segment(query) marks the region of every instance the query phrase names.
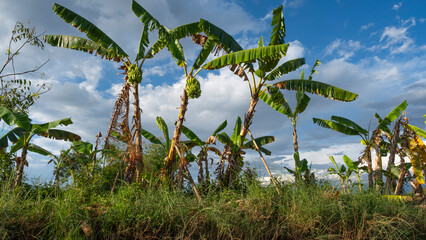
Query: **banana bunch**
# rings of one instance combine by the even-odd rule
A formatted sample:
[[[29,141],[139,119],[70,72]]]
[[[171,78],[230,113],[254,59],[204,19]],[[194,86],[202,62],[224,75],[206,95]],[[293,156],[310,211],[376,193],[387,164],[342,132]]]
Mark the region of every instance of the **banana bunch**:
[[[281,104],[285,102],[283,94],[280,92],[278,87],[268,87],[268,90],[271,95],[273,103],[277,104]]]
[[[187,79],[186,85],[187,84],[186,88],[186,92],[187,92],[189,98],[194,99],[200,97],[201,93],[200,83],[196,78],[190,77],[192,78]]]
[[[128,66],[127,71],[128,78],[128,82],[133,85],[136,83],[138,84],[141,83],[142,79],[142,70],[139,68],[138,68],[137,64],[130,64],[132,65]]]

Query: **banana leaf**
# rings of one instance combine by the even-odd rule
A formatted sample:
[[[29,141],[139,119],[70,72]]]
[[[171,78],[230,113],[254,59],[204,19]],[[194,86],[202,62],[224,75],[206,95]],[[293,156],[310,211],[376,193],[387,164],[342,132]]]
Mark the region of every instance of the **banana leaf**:
[[[298,90],[318,95],[327,98],[340,101],[349,102],[354,100],[359,96],[356,94],[328,84],[316,81],[310,80],[296,79],[289,80],[278,82],[273,85],[281,89],[294,90]]]
[[[271,46],[251,49],[238,51],[239,52],[234,52],[217,58],[203,65],[203,68],[209,70],[219,69],[226,66],[231,65],[247,63],[255,62],[253,61],[258,60],[268,61],[280,59],[286,54],[288,48],[288,44],[283,44],[281,45]]]
[[[84,18],[76,13],[56,3],[55,3],[52,8],[54,12],[66,22],[77,28],[77,29],[86,34],[89,39],[99,44],[104,48],[110,51],[115,52],[115,55],[120,56],[127,56],[127,54],[121,49],[117,43],[116,43],[108,36],[101,30],[89,21]]]
[[[346,135],[359,135],[359,132],[347,126],[337,122],[335,122],[328,120],[323,119],[313,118],[313,122],[318,125],[324,128],[332,129],[333,130],[342,133]]]
[[[346,118],[337,116],[332,116],[331,119],[332,120],[339,123],[351,128],[357,131],[361,134],[368,134],[368,130],[365,129],[360,126],[354,122]]]
[[[288,73],[294,71],[306,63],[304,58],[296,58],[298,59],[294,59],[287,61],[275,69],[266,76],[265,79],[270,80],[275,80],[282,76],[283,75]]]
[[[123,55],[119,55],[115,50],[108,49],[103,47],[99,44],[91,40],[79,37],[66,35],[44,35],[44,41],[53,46],[75,50],[97,55],[108,60],[113,60],[119,62],[123,58],[127,56],[127,54]]]

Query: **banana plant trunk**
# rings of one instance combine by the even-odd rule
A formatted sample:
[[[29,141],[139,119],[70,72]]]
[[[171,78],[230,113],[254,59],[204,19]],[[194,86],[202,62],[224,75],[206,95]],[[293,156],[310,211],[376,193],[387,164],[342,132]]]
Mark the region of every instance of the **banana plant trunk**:
[[[14,186],[15,188],[21,185],[23,174],[23,172],[26,160],[28,150],[26,146],[25,145],[22,149],[21,159],[18,158],[16,159],[20,161],[17,161],[17,167],[16,175],[14,183]]]
[[[387,168],[387,172],[391,172],[391,166],[395,166],[395,158],[398,146],[398,142],[400,127],[400,125],[401,117],[395,125],[393,133],[390,140],[389,155],[388,165]],[[385,190],[387,195],[391,193],[392,186],[394,181],[393,180],[390,174],[386,177]]]
[[[259,97],[257,93],[255,96],[251,98],[251,100],[249,108],[247,113],[245,116],[243,124],[241,130],[240,134],[241,136],[241,142],[244,143],[245,138],[248,132],[248,130],[252,122],[252,118],[254,117],[255,109],[256,106],[259,100]]]
[[[232,153],[229,163],[227,170],[226,168],[225,177],[225,185],[232,186],[239,174],[242,168],[239,165],[239,161],[242,161],[242,156],[238,155],[241,153]],[[243,124],[240,133],[241,139],[241,143],[244,143],[245,138],[247,134],[253,118],[255,112],[255,108],[259,100],[259,97],[257,93],[251,98],[251,100],[248,111],[245,116]]]
[[[373,171],[371,155],[371,151],[369,150],[367,151],[370,151],[366,154],[367,160],[366,158],[367,165],[368,181],[369,190],[370,189],[372,189],[374,184],[373,181]]]
[[[144,165],[143,162],[143,150],[142,145],[141,124],[141,113],[139,101],[139,97],[138,88],[139,84],[135,82],[134,87],[133,95],[134,99],[134,115],[135,137],[135,155],[136,177],[136,182],[140,182],[142,179],[142,174]]]
[[[374,178],[376,186],[376,190],[380,190],[382,182],[382,172],[381,174],[382,166],[382,160],[380,150],[380,146],[381,145],[377,144],[375,146],[375,159],[374,174]]]
[[[296,120],[294,119],[290,120],[292,121],[293,131],[293,139],[294,149],[294,153],[298,153],[298,147],[299,149],[297,136],[296,125]]]
[[[176,147],[179,141],[182,131],[182,126],[185,119],[185,115],[187,110],[188,100],[188,95],[186,91],[186,83],[184,88],[183,95],[182,95],[180,108],[178,118],[170,147],[168,156],[165,162],[166,178],[170,180],[172,177],[173,171],[173,167],[176,161]]]

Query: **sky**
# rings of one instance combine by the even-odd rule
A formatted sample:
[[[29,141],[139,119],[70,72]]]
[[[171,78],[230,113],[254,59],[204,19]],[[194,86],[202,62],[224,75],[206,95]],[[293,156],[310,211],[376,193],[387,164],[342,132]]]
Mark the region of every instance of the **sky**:
[[[324,82],[359,94],[358,99],[350,103],[338,102],[313,95],[306,111],[299,115],[297,125],[301,158],[306,158],[318,173],[332,165],[328,157],[332,155],[341,164],[344,153],[355,161],[363,148],[357,136],[348,136],[314,125],[312,117],[328,119],[333,115],[349,118],[365,128],[374,129],[377,125],[374,116],[376,112],[383,117],[404,100],[408,102],[407,112],[410,123],[425,129],[423,116],[426,110],[426,1],[420,1],[290,0],[281,1],[243,0],[226,1],[222,0],[138,0],[159,22],[170,29],[183,24],[197,21],[201,18],[208,20],[231,34],[244,49],[256,47],[259,38],[270,39],[272,10],[283,4],[286,29],[286,41],[290,46],[285,60],[304,57],[307,63],[297,71],[283,76],[280,80],[299,78],[301,69],[308,73],[317,58],[322,62],[314,76],[314,80]],[[79,134],[83,141],[95,142],[98,131],[106,135],[115,101],[123,83],[122,76],[117,74],[119,65],[85,53],[53,47],[46,45],[44,51],[30,47],[24,49],[15,61],[17,69],[26,70],[31,69],[49,59],[49,63],[37,73],[26,75],[27,79],[51,85],[51,90],[42,96],[30,109],[30,116],[34,122],[39,123],[70,117],[74,123],[63,129]],[[237,116],[243,117],[249,108],[250,98],[248,85],[226,69],[214,71],[203,70],[197,79],[201,82],[202,96],[198,99],[190,100],[185,124],[203,139],[207,139],[209,135],[224,119],[228,121],[227,133],[231,133]],[[178,115],[178,109],[184,84],[184,71],[176,65],[168,52],[164,50],[144,64],[144,74],[140,94],[143,128],[157,135],[162,136],[154,121],[157,116],[163,117],[171,130]],[[56,2],[76,12],[96,25],[112,38],[134,59],[137,51],[142,25],[130,9],[131,0],[58,0]],[[54,0],[0,0],[0,52],[6,51],[11,31],[16,21],[27,22],[36,27],[37,32],[45,34],[66,34],[83,37],[84,35],[55,15],[51,9]],[[277,139],[266,147],[273,152],[267,160],[275,176],[285,173],[284,166],[294,168],[291,122],[287,117],[276,112],[261,101],[257,107],[251,130],[255,137],[273,135]],[[51,179],[53,166],[46,164],[50,159],[31,153],[27,172],[31,178]],[[69,143],[35,137],[34,142],[56,154],[69,147]],[[200,49],[188,39],[182,41],[186,58],[191,65]],[[248,151],[246,161],[252,167],[260,169],[261,175],[265,174],[259,158],[255,152]],[[287,91],[283,93],[294,109],[294,93]],[[155,42],[156,32],[150,34],[151,43]],[[6,59],[4,54],[0,61],[4,63]]]

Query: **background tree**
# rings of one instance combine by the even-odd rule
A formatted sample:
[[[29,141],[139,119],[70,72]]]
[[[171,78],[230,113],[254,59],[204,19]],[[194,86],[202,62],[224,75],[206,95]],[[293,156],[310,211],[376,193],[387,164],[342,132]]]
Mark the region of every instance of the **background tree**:
[[[248,71],[253,79],[250,80],[245,78],[249,84],[251,100],[247,113],[245,115],[240,134],[241,140],[244,143],[255,112],[255,108],[259,100],[260,95],[266,91],[268,87],[272,86],[280,89],[295,90],[312,93],[336,100],[345,101],[351,101],[355,99],[357,95],[348,91],[343,90],[327,84],[315,81],[299,79],[283,81],[272,84],[266,84],[270,81],[274,81],[283,75],[295,70],[305,63],[304,59],[300,58],[287,61],[277,67],[281,59],[286,55],[289,45],[284,43],[285,31],[285,27],[283,13],[283,7],[281,6],[273,11],[273,15],[271,24],[272,28],[272,32],[268,46],[265,47],[261,37],[258,43],[258,48],[250,49],[228,54],[213,60],[205,64],[203,68],[210,70],[219,69],[226,66],[240,66],[239,72]],[[241,168],[236,168],[233,176],[237,176]],[[253,62],[258,62],[258,68],[254,70]],[[274,95],[280,94],[277,90]],[[245,73],[241,76],[247,76]]]
[[[21,22],[16,22],[9,42],[6,54],[6,60],[4,64],[0,69],[0,80],[1,86],[0,105],[9,109],[16,108],[24,112],[27,112],[29,107],[34,104],[34,101],[42,94],[51,89],[47,84],[34,84],[33,81],[22,79],[20,77],[27,74],[36,72],[44,66],[49,60],[47,60],[40,65],[28,70],[18,71],[16,70],[15,61],[18,56],[27,45],[37,47],[43,50],[44,49],[44,45],[40,38],[42,36],[36,33],[35,27],[27,27]]]
[[[139,4],[133,0],[131,7],[133,12],[140,20],[143,24],[143,28],[137,54],[134,63],[130,60],[128,55],[123,49],[101,30],[89,21],[72,11],[56,3],[53,6],[53,11],[65,21],[85,33],[88,39],[66,35],[49,35],[45,36],[44,40],[53,46],[67,48],[96,54],[105,59],[123,63],[122,69],[125,75],[123,89],[117,100],[113,114],[111,123],[106,138],[105,148],[108,148],[108,140],[112,135],[113,130],[123,126],[119,131],[127,140],[127,151],[128,173],[130,182],[135,177],[136,181],[140,181],[143,168],[143,156],[141,126],[141,113],[138,88],[142,80],[142,66],[146,59],[151,57],[152,52],[147,53],[150,57],[146,57],[145,50],[149,43],[148,32],[157,29],[159,37],[166,39],[166,45],[170,48],[177,49],[175,42],[171,40],[167,29],[162,25]],[[129,116],[129,96],[128,92],[130,89],[130,84],[133,89],[133,96],[134,100],[133,107],[133,132],[130,132]],[[118,116],[124,114],[121,118]],[[123,112],[122,108],[126,109]]]
[[[32,124],[31,121],[25,113],[19,111],[18,109],[12,110],[0,106],[0,118],[7,124],[10,126],[18,125],[0,139],[0,149],[6,149],[9,145],[9,141],[13,143],[10,149],[10,153],[15,153],[19,150],[21,150],[21,157],[16,157],[16,175],[14,183],[15,187],[21,184],[23,175],[24,166],[28,166],[27,157],[28,151],[34,152],[46,156],[52,156],[53,154],[43,148],[31,143],[32,138],[37,135],[38,136],[59,140],[74,141],[80,140],[80,136],[70,132],[54,128],[60,125],[66,126],[72,123],[71,119],[67,118],[41,124]]]

